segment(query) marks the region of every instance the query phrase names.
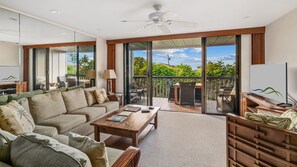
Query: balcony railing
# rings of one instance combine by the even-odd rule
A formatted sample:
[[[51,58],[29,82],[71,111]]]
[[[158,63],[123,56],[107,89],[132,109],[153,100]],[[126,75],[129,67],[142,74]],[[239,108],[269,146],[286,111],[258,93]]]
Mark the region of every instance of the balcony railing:
[[[87,78],[85,74],[80,74],[79,76],[79,80],[87,80]],[[76,74],[66,74],[67,77],[76,77]]]
[[[153,97],[162,97],[167,98],[169,93],[169,87],[168,80],[171,79],[173,83],[174,84],[178,82],[196,82],[201,83],[202,79],[202,77],[186,77],[166,76],[152,76],[152,81]],[[235,82],[235,78],[233,77],[207,77],[206,86],[206,90],[207,96],[209,100],[214,100],[216,99],[216,95],[219,89],[223,87],[233,87]],[[139,87],[146,88],[148,85],[147,77],[143,76],[134,76],[133,79],[134,79],[134,83],[136,83]]]

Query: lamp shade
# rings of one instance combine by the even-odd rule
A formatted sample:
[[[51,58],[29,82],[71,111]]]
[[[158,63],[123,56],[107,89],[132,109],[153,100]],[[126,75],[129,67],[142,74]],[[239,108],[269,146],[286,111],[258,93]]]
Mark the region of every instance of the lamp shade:
[[[96,77],[96,70],[91,69],[93,70],[88,70],[86,73],[86,78],[91,79],[95,79]]]
[[[105,79],[116,79],[117,77],[114,70],[112,69],[107,69],[109,70],[104,70],[103,77]]]

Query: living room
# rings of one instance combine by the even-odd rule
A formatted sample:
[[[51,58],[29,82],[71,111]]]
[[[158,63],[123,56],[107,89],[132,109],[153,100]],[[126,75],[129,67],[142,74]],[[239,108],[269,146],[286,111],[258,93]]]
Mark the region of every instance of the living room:
[[[297,166],[297,114],[296,110],[297,89],[296,70],[297,66],[295,40],[297,36],[297,2],[293,0],[276,1],[278,0],[248,1],[227,0],[201,1],[190,0],[187,4],[180,1],[159,0],[149,1],[113,1],[99,2],[91,0],[87,2],[77,1],[55,1],[41,2],[33,0],[25,1],[0,0],[0,113],[1,117],[0,128],[0,166],[171,166]],[[114,117],[122,122],[109,121]],[[47,140],[46,147],[40,146]]]

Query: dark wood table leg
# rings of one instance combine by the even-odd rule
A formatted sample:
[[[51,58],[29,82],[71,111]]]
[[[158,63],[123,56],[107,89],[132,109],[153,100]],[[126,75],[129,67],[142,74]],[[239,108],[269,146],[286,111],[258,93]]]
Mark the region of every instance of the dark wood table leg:
[[[138,134],[137,133],[133,133],[132,136],[132,146],[138,147],[138,142],[139,138],[138,140]]]
[[[100,134],[99,127],[95,126],[94,127],[94,136],[95,140],[99,142],[100,140]]]
[[[158,127],[158,112],[157,112],[154,119],[154,126],[156,130]]]

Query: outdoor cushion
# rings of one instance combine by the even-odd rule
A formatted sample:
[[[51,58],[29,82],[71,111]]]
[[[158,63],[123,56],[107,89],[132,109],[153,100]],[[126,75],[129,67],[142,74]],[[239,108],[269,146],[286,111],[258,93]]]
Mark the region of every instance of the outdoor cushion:
[[[8,100],[9,102],[13,100],[17,100],[16,101],[22,98],[32,97],[32,96],[41,94],[44,92],[41,90],[37,90],[33,91],[27,92],[17,94],[13,94],[9,95]]]
[[[27,133],[17,137],[14,141],[11,146],[11,158],[13,166],[18,166],[39,167],[53,167],[53,166],[57,167],[61,166],[82,167],[91,167],[90,161],[87,155],[80,151],[67,145],[59,143],[58,141],[50,137],[34,133]]]
[[[105,102],[101,104],[95,104],[91,106],[94,107],[105,107],[106,108],[106,112],[114,111],[115,110],[119,108],[119,102],[117,101],[107,101],[109,102]]]
[[[0,129],[0,163],[1,161],[6,163],[11,164],[10,156],[11,142],[16,139],[17,136],[14,135],[6,131],[4,131]],[[0,165],[2,167],[1,164]]]
[[[30,112],[29,103],[28,99],[26,98],[22,98],[17,101],[25,110],[31,114]]]
[[[122,150],[112,148],[108,147],[106,147],[107,149],[107,153],[110,166],[114,164],[115,162],[120,156],[124,151]]]
[[[69,146],[73,147],[85,153],[89,158],[93,167],[109,167],[109,165],[106,148],[104,142],[98,142],[86,136],[82,136],[78,134],[74,133],[70,133],[69,136]]]
[[[66,113],[66,109],[63,98],[62,97],[61,92],[51,92],[53,93],[48,93],[34,96],[29,98],[30,110],[31,113],[34,119],[35,123],[37,123],[37,124],[42,121],[59,115]]]
[[[21,105],[14,100],[5,105],[0,106],[0,126],[2,129],[14,134],[17,135],[27,132],[31,132],[34,130],[35,126],[34,120],[33,119],[30,113],[24,109]]]
[[[51,126],[48,126],[36,125],[34,131],[32,132],[44,135],[51,137],[59,134],[58,133],[58,132],[56,128]]]
[[[86,108],[82,108],[74,111],[70,113],[73,114],[75,114],[86,115],[87,121],[90,121],[95,119],[101,116],[106,113],[106,109],[103,107],[84,107]]]
[[[0,98],[0,105],[2,105],[7,104],[8,100],[8,95],[1,95]]]
[[[276,116],[270,116],[256,113],[246,112],[245,114],[245,118],[247,118],[247,119],[262,123],[277,127],[285,129],[289,129],[291,124],[291,119],[289,118],[284,118]]]
[[[67,90],[67,91],[71,91],[72,90],[84,88],[84,86],[82,85],[79,85],[77,86],[68,87]]]
[[[80,88],[80,89],[71,90],[71,91],[62,92],[62,94],[65,104],[66,108],[68,113],[70,113],[75,110],[86,107],[88,106],[85,95],[84,90]]]
[[[81,115],[63,114],[58,116],[44,120],[38,124],[40,125],[51,126],[56,127],[60,135],[61,134],[62,134],[69,131],[70,130],[86,122],[86,116],[82,115]]]
[[[83,91],[85,91],[86,98],[88,103],[88,106],[90,106],[96,103],[97,103],[96,98],[94,92],[95,89],[97,89],[97,87],[90,87],[92,88],[87,88]]]

